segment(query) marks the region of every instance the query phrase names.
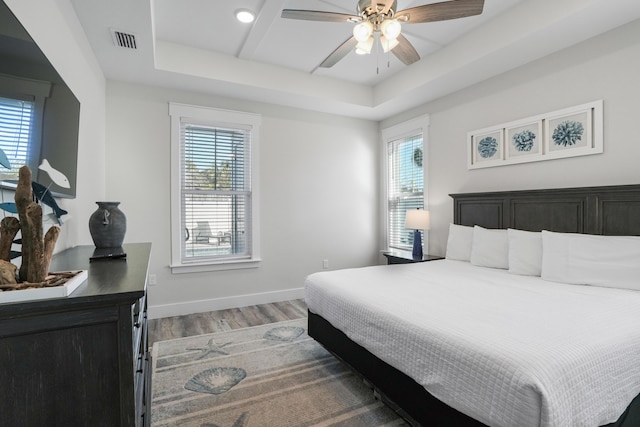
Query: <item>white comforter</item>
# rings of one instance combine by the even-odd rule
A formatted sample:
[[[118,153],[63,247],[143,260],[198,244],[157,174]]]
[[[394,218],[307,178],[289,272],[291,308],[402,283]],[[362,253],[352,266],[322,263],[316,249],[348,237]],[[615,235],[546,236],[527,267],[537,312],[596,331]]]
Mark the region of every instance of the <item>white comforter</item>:
[[[531,426],[597,426],[616,421],[640,390],[640,292],[634,291],[547,282],[538,277],[516,276],[505,271],[474,266],[466,262],[444,260],[415,264],[380,266],[316,273],[309,276],[305,284],[305,297],[309,309],[326,319],[372,353],[416,380],[433,395],[450,406],[490,426],[520,427]]]

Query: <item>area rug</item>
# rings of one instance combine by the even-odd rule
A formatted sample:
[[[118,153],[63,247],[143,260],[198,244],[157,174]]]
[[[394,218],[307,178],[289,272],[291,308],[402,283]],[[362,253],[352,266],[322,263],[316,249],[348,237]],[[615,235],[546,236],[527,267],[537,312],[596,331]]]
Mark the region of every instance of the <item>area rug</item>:
[[[374,398],[373,392],[361,378],[307,335],[306,330],[306,318],[242,329],[159,342],[153,345],[153,357],[151,423],[153,427],[175,426],[188,427],[227,427],[342,426],[346,427],[399,426],[407,425],[395,412]]]

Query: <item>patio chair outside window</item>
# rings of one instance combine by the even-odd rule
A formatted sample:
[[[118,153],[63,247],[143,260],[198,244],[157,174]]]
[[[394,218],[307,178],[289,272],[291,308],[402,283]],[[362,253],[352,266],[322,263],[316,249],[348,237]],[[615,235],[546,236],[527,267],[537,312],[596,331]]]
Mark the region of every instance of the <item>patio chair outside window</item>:
[[[195,239],[195,243],[211,243],[210,240],[211,238],[215,237],[211,231],[210,226],[208,221],[198,221],[197,226],[194,231]]]

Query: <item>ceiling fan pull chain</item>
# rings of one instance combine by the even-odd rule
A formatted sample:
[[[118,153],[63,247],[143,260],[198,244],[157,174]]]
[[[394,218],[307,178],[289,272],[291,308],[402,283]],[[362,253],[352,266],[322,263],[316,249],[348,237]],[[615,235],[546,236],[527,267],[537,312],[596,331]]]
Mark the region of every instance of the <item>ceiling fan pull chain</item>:
[[[374,42],[376,50],[376,74],[379,75],[379,63],[380,55],[379,36],[376,32],[374,35],[375,39]]]
[[[387,68],[390,69],[390,61],[391,49],[389,49],[389,41],[385,39],[385,41],[387,44],[387,46],[385,55],[387,62]],[[384,52],[384,49],[383,50]]]

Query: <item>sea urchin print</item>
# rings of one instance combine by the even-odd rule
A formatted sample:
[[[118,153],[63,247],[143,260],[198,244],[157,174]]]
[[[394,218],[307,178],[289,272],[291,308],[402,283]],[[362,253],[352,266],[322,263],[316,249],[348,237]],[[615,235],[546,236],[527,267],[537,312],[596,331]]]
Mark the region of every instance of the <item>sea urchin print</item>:
[[[530,130],[524,130],[524,131],[513,134],[512,141],[514,146],[516,150],[520,152],[529,151],[533,148],[535,137],[536,139],[536,134]]]
[[[498,145],[496,138],[488,136],[479,141],[477,150],[481,157],[486,159],[491,157],[495,155],[497,151]]]
[[[581,122],[570,120],[566,120],[557,125],[553,132],[552,137],[556,145],[567,147],[577,144],[582,138],[584,132],[584,128]]]

